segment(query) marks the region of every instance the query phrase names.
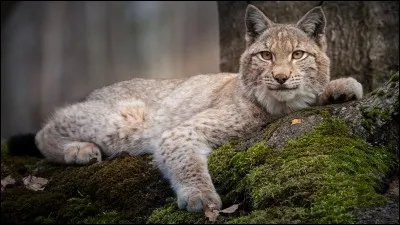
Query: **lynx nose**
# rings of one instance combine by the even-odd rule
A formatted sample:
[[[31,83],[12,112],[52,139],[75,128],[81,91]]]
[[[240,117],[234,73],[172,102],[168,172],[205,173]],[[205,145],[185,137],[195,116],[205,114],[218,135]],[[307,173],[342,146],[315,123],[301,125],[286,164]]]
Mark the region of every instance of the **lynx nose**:
[[[277,74],[279,75],[274,76],[274,79],[279,83],[282,85],[283,84],[288,80],[288,77],[286,75],[282,74]]]

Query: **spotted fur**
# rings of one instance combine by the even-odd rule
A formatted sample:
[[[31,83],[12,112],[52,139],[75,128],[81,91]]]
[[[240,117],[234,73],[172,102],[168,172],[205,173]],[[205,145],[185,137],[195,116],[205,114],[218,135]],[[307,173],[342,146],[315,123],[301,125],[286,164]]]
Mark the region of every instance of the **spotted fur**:
[[[201,211],[206,204],[214,204],[219,208],[223,204],[215,189],[207,167],[207,155],[215,148],[234,138],[239,138],[249,134],[264,124],[271,115],[281,115],[316,104],[324,104],[333,100],[343,100],[360,99],[362,95],[362,87],[353,77],[330,81],[329,70],[329,59],[326,54],[325,27],[325,15],[320,7],[312,9],[296,24],[275,24],[254,6],[249,5],[246,12],[246,49],[240,58],[240,70],[238,74],[224,73],[199,75],[183,79],[165,80],[135,79],[118,83],[96,90],[82,102],[58,109],[36,135],[36,145],[44,156],[50,161],[67,164],[88,164],[124,152],[134,155],[148,153],[153,154],[159,168],[170,182],[177,195],[177,203],[180,208],[192,211]]]

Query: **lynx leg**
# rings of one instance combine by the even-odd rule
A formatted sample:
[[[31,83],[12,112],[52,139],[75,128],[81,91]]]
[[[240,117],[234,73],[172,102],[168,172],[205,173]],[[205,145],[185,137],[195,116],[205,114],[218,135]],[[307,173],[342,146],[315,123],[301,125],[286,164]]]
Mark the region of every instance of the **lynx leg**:
[[[50,120],[43,129],[38,132],[36,136],[36,142],[37,146],[43,155],[52,162],[67,164],[87,164],[96,161],[101,161],[102,157],[100,153],[100,149],[104,159],[124,151],[134,154],[138,154],[144,152],[147,148],[136,144],[140,138],[140,131],[143,130],[146,119],[146,108],[143,102],[135,100],[128,101],[122,101],[115,104],[111,104],[99,101],[93,101],[74,104],[56,111]]]
[[[155,151],[155,158],[160,169],[169,180],[176,193],[178,207],[190,211],[201,211],[206,205],[215,209],[219,209],[222,205],[221,199],[215,189],[208,171],[207,164],[207,157],[205,153],[212,151],[203,142],[193,136],[195,132],[180,128],[168,131],[163,134],[159,151]]]

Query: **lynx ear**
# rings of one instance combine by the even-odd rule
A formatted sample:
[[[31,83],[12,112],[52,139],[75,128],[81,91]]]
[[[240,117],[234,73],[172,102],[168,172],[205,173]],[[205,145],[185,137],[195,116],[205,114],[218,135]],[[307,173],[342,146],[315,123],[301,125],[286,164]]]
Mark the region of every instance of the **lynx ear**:
[[[260,35],[266,30],[271,27],[274,23],[263,14],[259,9],[254,6],[250,4],[247,7],[245,15],[246,34],[246,38],[247,46],[248,46],[254,42],[259,35]]]
[[[326,19],[323,11],[321,7],[320,6],[312,9],[308,12],[298,21],[297,26],[299,28],[302,30],[309,36],[318,42],[325,33]]]

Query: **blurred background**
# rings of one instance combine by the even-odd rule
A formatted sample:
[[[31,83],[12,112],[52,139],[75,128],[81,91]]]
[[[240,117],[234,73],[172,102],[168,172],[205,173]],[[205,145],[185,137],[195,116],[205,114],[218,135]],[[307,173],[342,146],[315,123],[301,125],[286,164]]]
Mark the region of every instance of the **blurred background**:
[[[94,89],[120,81],[136,77],[159,78],[185,77],[197,74],[219,72],[219,37],[217,3],[213,1],[164,2],[164,1],[72,1],[2,2],[1,47],[1,138],[6,138],[15,133],[36,132],[55,108],[82,99]]]
[[[326,32],[328,45],[327,54],[331,60],[331,79],[351,76],[362,82],[365,95],[379,87],[390,78],[392,74],[399,71],[399,1],[208,1],[204,2],[196,1],[181,2],[147,1],[42,1],[35,2],[1,1],[1,138],[6,138],[13,134],[37,131],[55,108],[81,100],[93,90],[119,81],[131,79],[135,77],[158,78],[186,77],[202,73],[229,72],[238,72],[240,56],[245,49],[245,30],[244,17],[247,4],[251,3],[259,8],[272,20],[279,23],[296,23],[308,10],[321,4],[327,20]]]

